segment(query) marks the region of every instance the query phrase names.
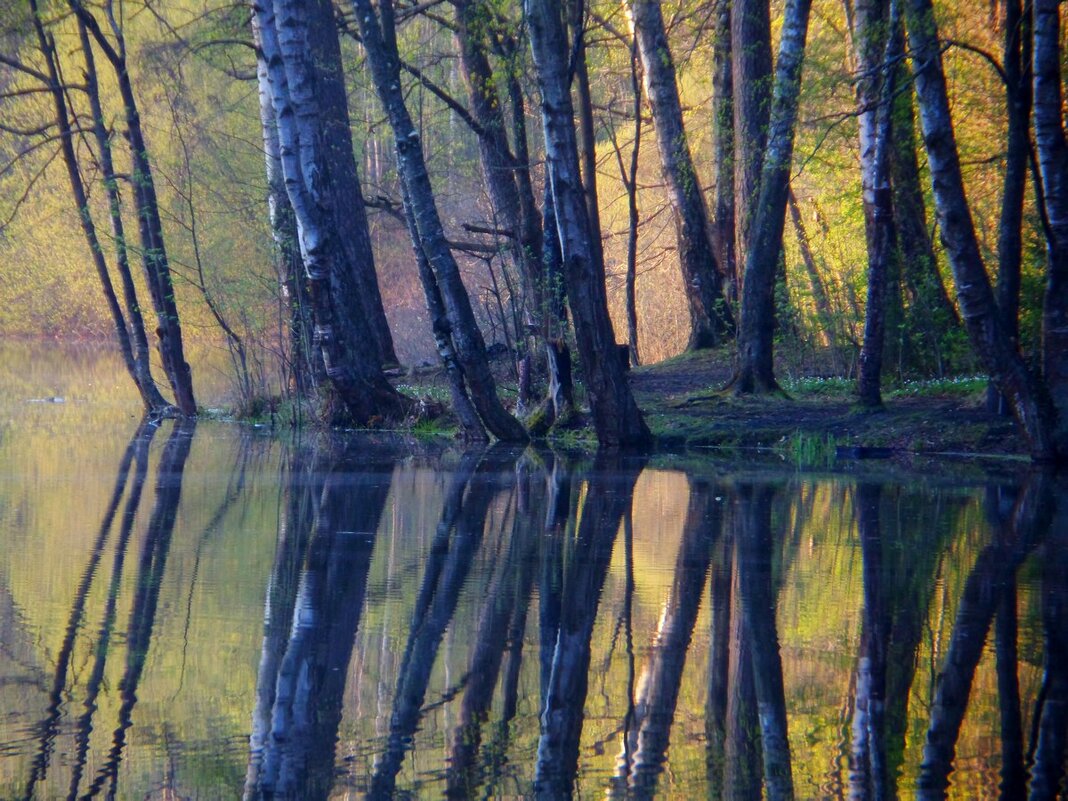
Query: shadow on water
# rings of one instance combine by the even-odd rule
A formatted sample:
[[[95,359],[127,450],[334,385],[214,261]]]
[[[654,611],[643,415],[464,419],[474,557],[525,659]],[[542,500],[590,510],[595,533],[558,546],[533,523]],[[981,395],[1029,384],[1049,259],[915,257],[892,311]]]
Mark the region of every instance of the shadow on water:
[[[975,716],[996,722],[998,753],[986,755],[984,789],[1012,798],[1053,799],[1062,791],[1068,730],[1068,494],[1063,480],[1036,472],[1024,480],[944,492],[901,482],[842,477],[828,482],[785,473],[675,472],[649,468],[644,458],[485,447],[447,459],[409,445],[323,440],[282,447],[262,573],[262,630],[247,660],[252,677],[228,736],[250,743],[225,794],[251,799],[326,799],[347,792],[370,800],[444,794],[447,798],[694,797],[781,801],[818,795],[856,799],[945,798],[961,777],[960,744],[975,742]],[[178,688],[163,702],[178,706],[198,696],[200,676],[186,670],[197,578],[213,554],[207,544],[254,519],[246,507],[270,462],[251,460],[249,442],[240,442],[198,536],[180,535],[191,547],[169,589],[178,636],[159,635],[165,572],[172,549],[194,432],[178,424],[166,435],[154,477],[149,458],[157,428],[142,424],[123,452],[64,617],[20,797],[127,797],[139,695],[161,692],[146,676],[150,650],[166,647]],[[166,717],[147,733],[163,739],[169,765],[150,797],[195,797],[180,724]],[[656,501],[676,503],[674,533],[652,542]],[[150,481],[154,502],[148,514],[139,509]],[[372,640],[390,655],[364,654]],[[833,654],[812,653],[830,641]]]

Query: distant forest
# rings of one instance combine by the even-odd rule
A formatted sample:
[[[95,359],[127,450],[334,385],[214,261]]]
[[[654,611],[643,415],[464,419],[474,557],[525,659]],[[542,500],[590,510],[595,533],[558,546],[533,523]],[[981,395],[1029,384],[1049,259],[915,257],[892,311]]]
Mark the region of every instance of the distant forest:
[[[522,441],[585,407],[603,445],[641,445],[650,434],[628,385],[627,369],[695,350],[714,349],[733,365],[732,394],[778,393],[777,366],[791,358],[813,373],[855,378],[860,406],[878,407],[885,384],[913,377],[981,373],[991,378],[990,405],[1014,415],[1036,460],[1068,455],[1068,152],[1063,91],[1063,11],[1058,0],[623,0],[166,0],[0,0],[0,330],[5,336],[113,339],[148,410],[194,416],[198,408],[186,351],[198,339],[226,345],[243,401],[278,395],[307,403],[325,421],[375,426],[439,413],[391,382],[399,364],[443,366],[452,410],[466,439]]]

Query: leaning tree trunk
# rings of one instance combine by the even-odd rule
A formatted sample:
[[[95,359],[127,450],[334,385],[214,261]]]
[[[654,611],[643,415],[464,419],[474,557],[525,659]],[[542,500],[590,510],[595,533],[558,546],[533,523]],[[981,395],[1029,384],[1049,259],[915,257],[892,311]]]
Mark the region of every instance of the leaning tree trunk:
[[[349,268],[339,275],[346,308],[361,310],[377,343],[379,359],[382,364],[397,364],[398,360],[379,288],[366,210],[354,154],[346,88],[333,3],[329,0],[316,0],[308,4],[308,45],[316,72],[317,97],[322,118],[324,136],[323,149],[326,167],[331,176],[333,215]]]
[[[80,43],[85,61],[85,83],[93,120],[93,132],[97,145],[99,162],[103,177],[115,246],[116,265],[123,288],[123,297],[132,341],[136,383],[147,408],[151,410],[163,409],[169,405],[162,396],[151,374],[149,347],[139,300],[130,268],[116,174],[113,163],[110,140],[107,131],[100,96],[97,70],[89,36],[83,20],[79,18],[78,23]]]
[[[1034,110],[1035,136],[1044,191],[1044,203],[1051,236],[1048,242],[1048,273],[1043,313],[1043,339],[1042,350],[1044,377],[1059,418],[1056,430],[1057,443],[1062,456],[1068,456],[1068,142],[1063,121],[1062,56],[1060,45],[1060,3],[1055,0],[1034,0]]]
[[[305,0],[261,0],[252,6],[260,27],[261,44],[268,67],[287,194],[297,220],[298,236],[316,327],[316,336],[328,377],[346,411],[358,424],[367,425],[379,418],[400,419],[412,408],[412,402],[391,387],[382,373],[375,341],[362,314],[353,314],[353,324],[359,335],[348,340],[344,335],[347,329],[338,323],[341,296],[335,277],[345,268],[344,257],[330,211],[330,178],[321,149],[323,129],[315,94],[314,71],[304,48],[306,11]]]
[[[632,11],[635,33],[644,70],[645,83],[654,120],[663,170],[676,219],[679,260],[690,317],[690,329],[687,350],[714,347],[733,327],[732,315],[724,300],[720,268],[717,262],[703,194],[691,154],[684,126],[675,70],[659,0],[633,0]]]
[[[770,126],[760,179],[760,189],[746,251],[739,337],[739,370],[734,382],[734,389],[738,394],[778,391],[773,368],[773,339],[775,323],[774,294],[775,272],[781,251],[803,60],[811,0],[787,0],[774,82]],[[744,46],[745,39],[734,37],[735,52]],[[740,138],[743,128],[735,126]]]
[[[965,192],[951,116],[938,36],[931,0],[907,0],[907,20],[917,95],[941,233],[953,273],[962,315],[972,343],[990,377],[1008,401],[1028,441],[1033,458],[1044,461],[1054,459],[1058,453],[1054,438],[1055,413],[1045,388],[1038,383],[1003,326],[980,251]]]
[[[853,40],[860,79],[857,92],[860,138],[860,154],[868,261],[868,288],[863,344],[860,355],[858,390],[860,405],[871,408],[882,406],[881,381],[890,293],[899,291],[897,286],[891,286],[891,262],[894,258],[895,228],[889,166],[892,131],[892,102],[895,89],[895,63],[903,54],[903,36],[896,0],[857,0],[853,14]]]
[[[117,29],[117,45],[113,46],[101,29],[95,17],[77,0],[68,0],[71,8],[87,27],[113,67],[122,103],[132,161],[132,181],[143,253],[143,265],[158,324],[159,353],[179,410],[185,416],[191,417],[197,414],[190,368],[185,359],[182,332],[171,273],[163,236],[163,229],[147,147],[141,123],[140,114],[128,68],[127,55],[121,29]]]
[[[398,167],[410,201],[422,249],[433,267],[449,319],[457,358],[462,366],[473,401],[487,429],[497,438],[507,441],[524,441],[528,437],[522,426],[501,404],[487,358],[484,340],[475,320],[469,297],[462,281],[458,266],[448,244],[436,203],[419,135],[408,111],[400,81],[400,69],[396,46],[392,0],[381,0],[378,12],[373,8],[370,0],[351,0],[375,86],[393,129],[398,157]]]
[[[524,11],[529,27],[532,52],[542,97],[542,116],[549,176],[572,316],[595,428],[600,443],[613,446],[646,444],[651,436],[631,392],[625,372],[616,354],[616,342],[607,308],[603,262],[597,259],[592,244],[593,239],[579,175],[578,154],[568,76],[567,37],[559,6],[550,0],[524,0]]]
[[[733,115],[735,225],[735,254],[744,274],[739,277],[743,286],[746,279],[744,268],[749,248],[749,238],[760,190],[762,165],[768,137],[772,96],[772,63],[769,0],[730,0],[731,71]]]
[[[808,235],[796,196],[791,188],[788,195],[788,205],[804,267],[809,277],[817,318],[823,330],[826,344],[831,350],[836,365],[838,360],[837,339],[837,323],[824,282],[819,273]]]
[[[96,269],[115,328],[125,366],[138,389],[147,409],[152,409],[151,397],[147,396],[140,380],[126,320],[117,298],[103,254],[103,250],[91,214],[87,195],[74,148],[73,137],[66,101],[58,69],[58,59],[54,40],[45,30],[39,12],[36,0],[31,0],[31,8],[38,46],[47,66],[48,91],[53,101],[55,123],[58,128],[62,155],[82,229]]]

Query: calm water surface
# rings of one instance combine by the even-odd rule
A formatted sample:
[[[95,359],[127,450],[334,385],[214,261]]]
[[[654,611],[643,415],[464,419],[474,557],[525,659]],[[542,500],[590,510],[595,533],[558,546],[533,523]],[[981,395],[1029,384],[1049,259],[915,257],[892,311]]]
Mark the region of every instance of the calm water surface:
[[[700,456],[635,458],[499,449],[466,452],[379,436],[282,442],[250,427],[217,424],[142,426],[113,356],[0,347],[0,798],[166,799],[293,798],[810,798],[1050,798],[1061,789],[1068,724],[1068,492],[1052,477],[1003,469],[997,474],[937,465],[924,474],[860,464],[812,475],[765,462],[729,465]]]

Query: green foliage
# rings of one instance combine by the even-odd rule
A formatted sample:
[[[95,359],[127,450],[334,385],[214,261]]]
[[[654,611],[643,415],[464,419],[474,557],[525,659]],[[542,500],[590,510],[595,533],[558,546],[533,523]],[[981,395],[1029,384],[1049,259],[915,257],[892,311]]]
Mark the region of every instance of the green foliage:
[[[836,459],[837,444],[836,439],[832,434],[812,433],[799,430],[783,441],[778,449],[781,453],[799,467],[826,467],[832,465]]]

